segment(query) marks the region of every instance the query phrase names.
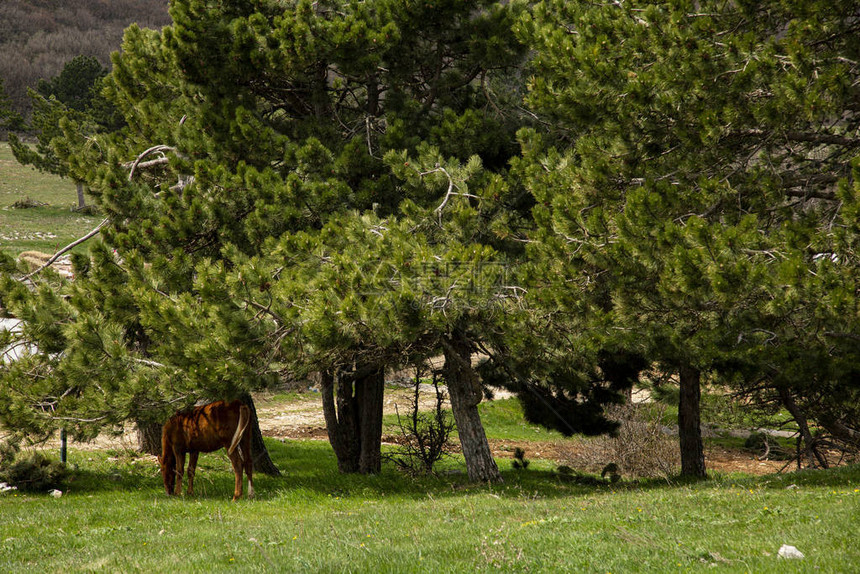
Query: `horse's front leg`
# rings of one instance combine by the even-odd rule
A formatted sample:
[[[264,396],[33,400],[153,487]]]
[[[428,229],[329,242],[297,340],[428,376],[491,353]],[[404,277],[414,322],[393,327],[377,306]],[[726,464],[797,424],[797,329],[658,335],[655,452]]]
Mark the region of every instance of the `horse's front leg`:
[[[176,463],[176,482],[174,492],[175,495],[180,495],[182,492],[182,478],[184,473],[185,459],[185,451],[175,451]]]
[[[188,477],[188,484],[187,495],[191,496],[193,493],[193,482],[196,470],[198,460],[199,452],[195,451],[189,452]]]

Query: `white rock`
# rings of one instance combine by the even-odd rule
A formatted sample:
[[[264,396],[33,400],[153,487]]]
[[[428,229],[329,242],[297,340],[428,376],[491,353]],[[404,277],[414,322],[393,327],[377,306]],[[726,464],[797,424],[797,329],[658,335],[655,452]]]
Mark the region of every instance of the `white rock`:
[[[782,558],[789,559],[803,559],[805,558],[804,554],[799,551],[796,547],[789,545],[782,545],[778,552],[778,556]]]
[[[56,498],[60,498],[63,494],[63,492],[59,490],[55,489],[49,492],[50,495]]]

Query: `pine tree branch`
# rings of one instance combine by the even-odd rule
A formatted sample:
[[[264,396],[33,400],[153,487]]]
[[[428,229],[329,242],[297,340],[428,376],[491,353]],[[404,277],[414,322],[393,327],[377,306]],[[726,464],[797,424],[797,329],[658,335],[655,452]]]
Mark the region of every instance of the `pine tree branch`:
[[[105,421],[111,417],[111,414],[104,414],[104,415],[94,418],[89,419],[76,417],[56,416],[52,416],[46,417],[49,419],[55,421],[63,421],[81,423],[93,423]]]
[[[262,312],[267,314],[277,321],[281,326],[285,326],[288,322],[281,317],[281,316],[270,308],[254,301],[249,299],[248,298],[245,302],[255,308]]]
[[[53,264],[63,255],[77,246],[91,238],[99,233],[102,227],[109,223],[110,218],[105,218],[92,230],[82,237],[74,241],[58,251],[49,258],[48,261],[37,269],[22,277],[20,281],[26,281]],[[156,145],[142,152],[132,163],[123,165],[130,166],[130,171],[128,177],[128,181],[132,180],[136,169],[166,163],[170,160],[167,156],[146,162],[141,162],[145,157],[153,153],[162,153],[166,151],[172,151],[176,154],[176,148],[164,145]]]
[[[431,174],[441,172],[448,178],[448,186],[445,197],[442,202],[434,211],[441,218],[442,211],[445,207],[452,196],[460,196],[469,197],[475,199],[480,199],[479,197],[472,194],[456,192],[454,190],[455,185],[453,179],[446,169],[437,164],[435,169],[425,172],[418,173],[421,177]]]
[[[860,146],[860,139],[847,137],[835,134],[823,133],[791,131],[783,132],[777,132],[758,129],[750,129],[737,132],[729,133],[726,137],[750,137],[768,139],[782,139],[792,142],[853,147]]]
[[[819,175],[787,177],[783,179],[782,186],[785,190],[786,196],[808,199],[821,199],[830,201],[834,201],[838,199],[835,191],[819,190],[811,190],[806,188],[809,186],[825,186],[833,184],[839,181],[840,177],[836,175],[828,174],[817,174]]]
[[[823,133],[784,132],[783,137],[789,141],[796,142],[834,145],[851,147],[860,146],[860,139],[847,137],[834,134]]]
[[[153,165],[163,164],[168,162],[170,160],[166,156],[147,162],[141,163],[145,157],[153,153],[163,153],[167,151],[177,152],[175,147],[164,145],[157,145],[149,148],[140,154],[134,161],[129,164],[124,164],[124,166],[130,166],[130,171],[128,177],[128,181],[132,180],[136,169],[139,167],[147,167]]]
[[[835,338],[849,339],[850,340],[860,342],[860,335],[852,333],[832,332],[825,332],[824,335],[828,337]]]
[[[132,358],[131,360],[136,363],[142,364],[148,366],[158,368],[165,368],[168,366],[151,360],[136,358]]]
[[[441,167],[437,167],[436,169],[418,174],[423,177],[423,176],[442,171],[441,172],[448,178],[448,187],[446,195],[444,199],[440,205],[436,208],[435,212],[441,215],[441,212],[444,208],[453,193],[454,184],[453,180],[450,175],[445,169]]]

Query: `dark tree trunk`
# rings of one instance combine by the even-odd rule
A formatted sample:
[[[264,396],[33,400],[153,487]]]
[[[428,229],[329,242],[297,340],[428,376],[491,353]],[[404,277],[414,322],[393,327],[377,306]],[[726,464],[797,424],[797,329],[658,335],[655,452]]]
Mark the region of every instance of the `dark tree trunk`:
[[[370,474],[379,472],[381,467],[382,408],[384,387],[384,368],[379,367],[368,369],[359,369],[355,372],[334,374],[330,372],[322,373],[320,387],[323,405],[323,410],[330,442],[337,458],[340,472]],[[337,395],[335,400],[335,386]]]
[[[817,462],[821,467],[826,469],[829,465],[823,455],[818,451],[816,441],[812,434],[806,417],[797,404],[790,392],[785,387],[779,386],[778,391],[781,401],[798,425],[800,437],[806,445],[805,452],[807,456],[809,466],[815,467]],[[800,454],[798,460],[798,466],[800,466]]]
[[[358,473],[358,461],[360,450],[354,401],[352,395],[352,385],[344,385],[344,377],[338,377],[336,403],[334,393],[335,377],[329,370],[321,373],[320,388],[327,431],[330,442],[337,458],[339,471],[343,473]]]
[[[469,344],[461,334],[454,332],[447,340],[443,340],[443,349],[445,360],[444,372],[450,398],[469,478],[472,482],[501,482],[502,478],[491,452],[477,407],[483,397],[483,393],[477,375],[471,365],[471,349]]]
[[[700,403],[701,394],[700,385],[701,374],[696,368],[682,367],[679,372],[680,378],[680,389],[678,419],[681,462],[681,475],[687,477],[705,478],[706,474],[702,436],[701,432]]]
[[[67,462],[68,445],[67,432],[65,428],[61,429],[60,440],[61,438],[60,457],[60,462],[65,466]]]
[[[248,392],[239,397],[250,409],[251,417],[250,427],[251,429],[251,451],[253,454],[253,467],[254,471],[271,476],[280,476],[280,472],[272,460],[267,448],[264,443],[254,402],[252,397]]]
[[[819,418],[818,422],[832,435],[838,440],[847,444],[855,448],[860,448],[860,430],[850,427],[836,419],[834,416],[828,414]]]
[[[140,452],[157,456],[161,456],[161,438],[163,424],[156,422],[150,422],[138,421],[137,426],[138,448]]]
[[[381,451],[384,384],[384,373],[383,369],[378,369],[356,381],[356,395],[360,416],[360,440],[359,473],[364,474],[375,474],[381,472]]]

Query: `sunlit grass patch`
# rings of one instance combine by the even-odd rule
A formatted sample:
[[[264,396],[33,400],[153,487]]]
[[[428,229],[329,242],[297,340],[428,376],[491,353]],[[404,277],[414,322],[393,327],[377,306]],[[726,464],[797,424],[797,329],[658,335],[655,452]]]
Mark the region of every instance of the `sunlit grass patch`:
[[[76,191],[73,183],[53,175],[40,173],[31,167],[21,165],[16,162],[7,143],[0,143],[0,249],[13,255],[32,250],[52,253],[93,229],[102,218],[96,216],[79,214],[71,210],[76,204]],[[30,202],[34,206],[25,209],[12,207],[15,203]],[[86,249],[85,245],[77,249]]]

